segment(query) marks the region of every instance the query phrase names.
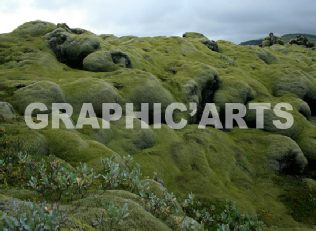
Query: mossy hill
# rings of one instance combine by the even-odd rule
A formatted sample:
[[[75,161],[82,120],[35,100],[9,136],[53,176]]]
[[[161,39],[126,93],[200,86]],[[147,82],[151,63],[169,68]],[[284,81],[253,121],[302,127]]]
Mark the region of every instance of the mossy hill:
[[[262,48],[255,46],[240,46],[228,41],[217,41],[217,52],[214,43],[199,33],[188,33],[183,37],[144,37],[104,35],[97,35],[82,29],[72,29],[63,24],[55,25],[51,23],[36,21],[23,24],[10,33],[0,35],[0,129],[5,132],[10,144],[19,144],[19,151],[31,153],[41,158],[53,155],[70,165],[76,166],[83,162],[96,169],[100,169],[100,158],[130,155],[139,163],[144,175],[152,177],[158,175],[166,188],[181,199],[191,192],[202,201],[220,206],[226,201],[232,201],[244,213],[257,216],[272,230],[316,230],[316,51],[299,46],[286,44]],[[272,113],[267,111],[266,130],[251,129],[218,130],[213,128],[197,129],[197,118],[192,120],[189,126],[181,130],[173,130],[164,124],[161,129],[143,129],[125,130],[124,120],[113,123],[111,129],[97,130],[87,127],[81,130],[54,129],[30,130],[25,124],[23,117],[25,107],[32,102],[43,102],[49,105],[53,102],[70,102],[77,114],[83,102],[92,102],[99,117],[102,102],[131,102],[137,105],[143,102],[160,102],[164,105],[174,102],[197,102],[201,108],[207,102],[215,102],[222,114],[224,103],[287,102],[294,106],[295,125],[289,130],[278,130],[271,126]],[[91,211],[100,209],[103,201],[111,201],[119,205],[127,202],[132,211],[126,227],[132,230],[170,230],[167,224],[146,210],[135,194],[124,191],[110,191],[103,193],[97,192],[77,201],[65,202],[64,207],[72,208],[74,219],[84,227]],[[14,183],[0,186],[0,205],[13,199],[39,201],[40,195],[29,189],[23,189]],[[254,125],[254,116],[248,116],[247,122]]]

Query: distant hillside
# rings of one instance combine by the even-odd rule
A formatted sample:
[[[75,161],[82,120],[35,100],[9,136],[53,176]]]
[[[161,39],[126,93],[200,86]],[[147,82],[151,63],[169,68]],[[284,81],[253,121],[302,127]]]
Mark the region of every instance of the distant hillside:
[[[257,39],[255,40],[251,40],[239,43],[241,44],[239,45],[260,45],[263,39]],[[294,34],[286,34],[280,37],[285,41],[283,42],[287,43],[292,39],[296,38],[296,36],[301,35],[298,33]],[[301,34],[303,35],[307,37],[309,41],[316,44],[316,35],[308,34]]]
[[[297,37],[295,36],[301,35],[299,34],[286,34],[282,36],[282,39],[285,41],[283,42],[288,42],[292,39]],[[301,34],[308,38],[309,41],[315,44],[316,44],[316,35],[308,34]]]
[[[239,45],[260,45],[261,44],[263,39],[259,39],[255,40],[251,40],[239,43],[241,44]]]

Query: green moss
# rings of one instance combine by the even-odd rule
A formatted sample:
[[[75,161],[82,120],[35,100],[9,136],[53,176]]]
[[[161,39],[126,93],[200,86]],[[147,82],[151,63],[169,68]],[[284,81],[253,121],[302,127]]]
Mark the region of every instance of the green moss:
[[[39,81],[19,89],[15,91],[13,96],[12,98],[13,104],[17,110],[20,114],[24,114],[24,112],[26,108],[29,104],[39,102],[39,103],[43,103],[47,106],[48,110],[48,112],[51,111],[51,107],[52,103],[61,103],[65,102],[63,91],[61,89],[58,85],[50,81]]]
[[[70,83],[64,85],[63,87],[66,97],[66,101],[71,104],[74,109],[75,113],[79,114],[83,103],[92,103],[95,112],[97,116],[102,117],[102,103],[118,103],[121,101],[121,97],[115,88],[109,83],[105,81],[100,79],[90,78],[82,78],[77,80]]]
[[[277,182],[285,186],[285,190],[280,196],[281,199],[288,208],[290,213],[293,217],[293,218],[299,222],[304,222],[304,223],[312,226],[316,225],[315,219],[316,213],[316,204],[315,200],[316,192],[315,190],[311,190],[307,185],[307,184],[299,179],[291,178],[286,178],[281,180],[278,178]]]
[[[119,68],[113,61],[110,53],[108,52],[102,51],[99,51],[92,53],[86,57],[83,61],[83,67],[85,70],[97,72],[109,72],[117,70]]]
[[[42,132],[48,141],[49,153],[54,155],[68,162],[73,165],[76,165],[81,162],[86,162],[97,168],[100,167],[100,159],[104,157],[108,157],[114,154],[114,152],[102,144],[96,141],[91,140],[87,140],[81,137],[80,133],[75,131],[58,129],[59,130],[45,130]]]
[[[36,20],[38,21],[33,21],[25,23],[20,26],[13,31],[13,33],[19,36],[28,36],[26,35],[33,36],[42,36],[51,31],[55,29],[56,27],[57,26],[52,23],[47,22]]]
[[[304,98],[307,93],[309,90],[309,83],[308,78],[307,78],[303,75],[297,72],[296,72],[289,75],[280,77],[279,80],[275,81],[274,92],[275,95],[278,96],[282,95],[286,93],[291,93],[295,95],[300,98]]]
[[[305,186],[295,181],[291,184],[285,174],[299,174],[306,164],[305,156],[309,161],[304,174],[309,174],[314,171],[312,164],[315,159],[315,104],[316,96],[315,71],[315,51],[298,46],[276,45],[262,49],[256,46],[239,46],[227,41],[217,41],[220,52],[214,52],[202,43],[204,36],[197,34],[187,34],[185,38],[171,37],[97,36],[84,30],[62,29],[60,24],[58,29],[44,38],[43,35],[54,30],[55,25],[36,22],[23,25],[12,33],[0,35],[0,100],[10,103],[18,113],[23,114],[27,103],[39,101],[48,104],[58,101],[72,103],[77,113],[83,101],[91,102],[100,116],[100,103],[113,101],[122,103],[133,102],[139,107],[140,103],[146,102],[151,103],[162,102],[164,108],[169,103],[177,101],[185,103],[193,100],[200,106],[207,102],[216,102],[221,110],[226,102],[270,102],[274,105],[279,102],[290,102],[294,108],[293,114],[295,121],[293,128],[283,131],[274,129],[271,122],[267,122],[267,128],[263,131],[255,129],[222,131],[211,128],[199,131],[196,124],[192,124],[180,131],[175,131],[165,126],[161,129],[139,130],[139,120],[135,121],[136,129],[127,131],[124,127],[124,119],[110,125],[112,129],[102,130],[95,130],[88,127],[78,131],[60,129],[56,130],[48,129],[36,132],[26,128],[21,119],[1,123],[8,133],[10,140],[23,140],[29,150],[43,154],[53,154],[74,165],[84,161],[97,168],[99,167],[99,159],[115,153],[132,154],[141,165],[145,175],[151,175],[156,172],[167,188],[181,196],[193,191],[199,198],[209,202],[228,200],[234,201],[241,210],[251,214],[259,213],[267,224],[281,228],[296,228],[301,230],[310,227],[314,213],[307,214],[302,208],[312,211],[306,201],[307,195]],[[121,195],[122,192],[107,192],[104,200],[117,201],[121,202],[127,200],[136,209],[128,223],[132,229],[146,229],[146,223],[150,224],[150,229],[169,230],[163,223],[146,212],[139,201],[132,195]],[[133,68],[114,68],[109,72],[92,72],[82,70],[83,65],[94,55],[108,51],[119,51],[127,55]],[[93,230],[90,224],[92,214],[100,209],[98,204],[93,204],[92,195],[83,204],[72,218],[75,224],[85,226],[89,229]],[[290,157],[294,172],[280,171],[280,161],[285,157]],[[270,110],[266,118],[274,119]],[[116,66],[125,62],[118,59]],[[247,122],[253,122],[254,118],[247,118]],[[2,193],[9,196],[10,190]],[[96,64],[92,58],[90,64]],[[280,181],[274,182],[276,176]],[[196,123],[195,117],[191,122]]]
[[[11,120],[16,118],[15,112],[11,104],[10,104],[6,102],[0,102],[0,121],[2,121]]]
[[[135,199],[131,199],[136,197],[127,192],[126,193],[120,192],[116,193],[112,192],[107,192],[102,194],[97,194],[79,201],[73,204],[73,208],[81,208],[75,211],[72,216],[83,221],[88,224],[91,224],[95,218],[97,213],[100,212],[106,208],[108,201],[112,201],[115,205],[122,206],[126,203],[128,204],[129,212],[130,215],[128,217],[118,228],[122,230],[159,230],[171,230],[170,228],[158,219],[153,216],[144,209],[139,203],[135,202]]]
[[[257,54],[258,58],[262,60],[264,63],[268,64],[272,64],[277,62],[277,61],[276,57],[271,54],[271,53],[267,51],[262,49],[263,50],[260,50]]]

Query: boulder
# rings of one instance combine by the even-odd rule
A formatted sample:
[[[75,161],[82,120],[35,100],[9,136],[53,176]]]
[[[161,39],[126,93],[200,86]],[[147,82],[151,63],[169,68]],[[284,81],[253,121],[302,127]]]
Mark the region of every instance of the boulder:
[[[102,117],[102,103],[119,103],[121,99],[116,89],[109,83],[103,80],[92,78],[82,78],[84,79],[79,79],[64,86],[63,88],[65,91],[67,101],[73,106],[75,113],[79,113],[83,103],[92,103],[95,112],[98,117]]]
[[[146,80],[142,83],[129,90],[129,91],[126,98],[127,98],[127,102],[131,102],[134,103],[134,110],[138,112],[141,108],[141,104],[144,103],[148,103],[149,105],[149,118],[153,118],[154,113],[153,106],[154,103],[161,103],[162,111],[162,120],[164,119],[165,111],[166,107],[170,104],[175,102],[175,101],[172,95],[168,90],[163,87],[159,81],[152,76],[149,76],[149,79]]]
[[[81,34],[89,31],[79,28],[71,28],[65,23],[58,23],[57,26],[57,28],[62,28],[66,30],[67,32],[77,34]]]
[[[287,93],[293,94],[302,99],[305,97],[309,90],[309,81],[306,76],[298,72],[296,73],[291,73],[293,74],[283,76],[278,79],[274,82],[273,91],[274,95],[277,96],[281,96]]]
[[[289,41],[289,44],[294,44],[302,46],[305,46],[307,48],[313,48],[315,44],[310,42],[309,41],[304,35],[298,35],[296,38]]]
[[[109,190],[102,194],[98,194],[92,195],[80,200],[74,202],[70,210],[71,211],[73,210],[71,216],[83,222],[90,224],[94,222],[97,214],[102,214],[102,212],[106,212],[110,203],[114,204],[116,206],[121,208],[124,204],[128,204],[128,209],[129,215],[115,226],[116,230],[134,230],[132,231],[140,230],[163,231],[172,231],[167,225],[147,211],[142,205],[139,199],[137,199],[137,196],[127,192],[115,190]],[[80,209],[73,209],[78,207]]]
[[[207,46],[210,50],[217,52],[219,52],[219,48],[217,43],[213,40],[205,39],[204,40],[203,38],[202,43]]]
[[[277,62],[277,58],[269,52],[263,49],[257,52],[257,54],[258,58],[262,60],[264,63],[268,64],[272,64]]]
[[[200,39],[206,39],[208,38],[204,35],[200,33],[196,32],[187,32],[183,34],[183,38],[190,38],[197,39],[195,38]]]
[[[272,139],[268,148],[268,152],[269,164],[270,168],[277,172],[287,174],[298,174],[303,172],[305,167],[307,166],[308,162],[304,155],[302,151],[295,141],[288,137],[276,135],[270,135],[267,137]]]
[[[225,107],[225,103],[240,103],[245,104],[255,98],[256,93],[246,82],[239,80],[231,79],[230,79],[222,81],[219,88],[215,93],[214,97],[214,101],[220,109],[221,113],[223,111]]]
[[[312,161],[315,162],[316,160],[316,135],[315,133],[311,135],[309,134],[302,134],[301,138],[299,139],[298,144],[299,144],[307,159]],[[315,129],[314,127],[313,129]]]
[[[194,32],[187,32],[183,34],[183,38],[198,39],[203,44],[213,51],[218,52],[219,50],[218,44],[214,41],[213,40],[209,40],[206,36],[200,33]]]
[[[14,119],[16,116],[14,109],[10,103],[6,102],[0,102],[0,121],[5,121]]]
[[[31,155],[36,155],[34,154],[43,155],[48,155],[48,146],[47,141],[43,135],[36,131],[28,128],[24,126],[13,124],[5,124],[4,128],[6,132],[6,139],[8,142],[7,149],[10,150],[17,152],[27,153]]]
[[[20,114],[24,114],[25,108],[31,103],[37,103],[35,102],[43,103],[47,106],[48,110],[48,111],[42,113],[46,113],[51,112],[51,107],[52,103],[63,103],[65,102],[64,95],[62,90],[57,84],[50,81],[39,81],[19,89],[14,92],[13,98],[13,102],[12,102],[15,107]]]
[[[284,45],[284,42],[280,38],[276,36],[272,33],[270,33],[268,37],[264,38],[264,39],[261,44],[262,47],[266,47],[271,46],[276,44],[283,45]]]
[[[33,36],[42,36],[55,29],[56,29],[56,25],[52,23],[51,23],[38,20],[37,21],[33,21],[27,22],[23,24],[14,30],[13,33],[23,36],[28,36],[26,35]]]
[[[54,52],[56,56],[59,61],[68,65],[75,68],[82,68],[83,63],[83,59],[91,53],[95,51],[100,48],[100,43],[98,37],[92,34],[87,33],[77,34],[71,33],[62,28],[58,28],[53,31],[47,34],[46,37],[48,41],[50,47]]]
[[[204,109],[205,104],[208,103],[213,102],[214,95],[219,86],[221,81],[217,73],[210,66],[203,64],[193,64],[182,67],[176,74],[182,77],[186,76],[190,79],[183,84],[183,89],[184,95],[186,102],[191,103],[197,103],[198,107],[197,110],[197,114],[194,119],[192,117],[193,122],[199,121],[201,115]]]
[[[90,71],[97,72],[109,72],[114,71],[120,68],[120,67],[125,68],[131,68],[132,66],[131,61],[128,55],[122,52],[118,51],[111,51],[107,52],[103,51],[96,51],[87,56],[83,61],[83,69]]]

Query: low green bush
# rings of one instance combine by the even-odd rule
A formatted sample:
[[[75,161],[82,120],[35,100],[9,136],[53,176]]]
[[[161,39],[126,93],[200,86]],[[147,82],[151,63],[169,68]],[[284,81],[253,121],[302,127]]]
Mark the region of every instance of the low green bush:
[[[265,227],[264,223],[254,216],[250,216],[243,214],[238,210],[234,204],[230,202],[226,202],[224,209],[217,208],[213,205],[206,205],[199,201],[195,200],[194,196],[191,192],[183,202],[182,205],[184,211],[187,215],[192,217],[203,225],[205,230],[230,231],[228,230],[245,231],[261,231]]]
[[[114,230],[112,231],[117,230],[116,227],[124,222],[124,221],[129,215],[128,205],[126,202],[122,207],[116,206],[116,205],[112,203],[108,203],[106,206],[106,211],[96,214],[96,217],[92,225],[94,227],[101,231]]]
[[[89,187],[92,183],[94,178],[94,171],[85,164],[81,164],[76,168],[72,168],[64,163],[57,159],[53,159],[49,161],[43,160],[35,164],[33,172],[27,184],[30,188],[38,192],[44,196],[48,196],[49,194],[50,199],[56,200],[60,201],[63,197],[67,199],[73,199],[74,195],[79,195],[82,197],[85,195]]]
[[[101,185],[104,190],[110,189],[122,189],[133,192],[138,192],[142,186],[141,179],[142,175],[140,170],[140,166],[133,161],[132,157],[128,155],[122,158],[122,163],[115,161],[113,157],[107,158],[101,160],[102,165],[102,169],[96,177],[101,180]]]
[[[7,231],[15,230],[30,231],[55,231],[60,230],[62,225],[66,219],[62,214],[57,208],[51,208],[45,203],[38,205],[31,202],[23,203],[19,203],[13,204],[12,211],[2,214],[1,221],[3,228],[2,230]]]

